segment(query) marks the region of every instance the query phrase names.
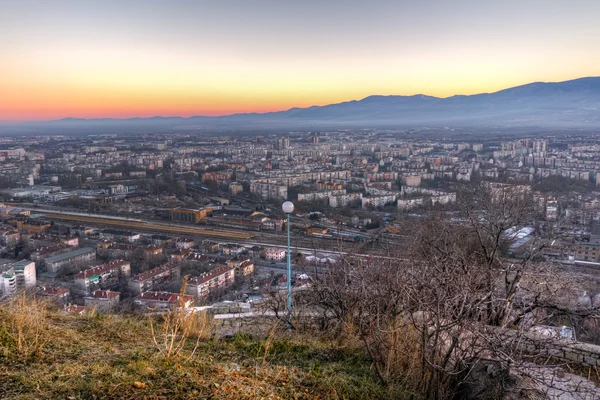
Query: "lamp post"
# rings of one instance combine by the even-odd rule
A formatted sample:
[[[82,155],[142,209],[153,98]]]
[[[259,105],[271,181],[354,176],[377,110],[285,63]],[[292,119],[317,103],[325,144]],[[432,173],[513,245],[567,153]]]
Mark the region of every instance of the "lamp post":
[[[287,201],[283,203],[282,208],[283,212],[287,215],[287,272],[287,312],[288,326],[291,330],[291,309],[292,305],[291,288],[291,260],[290,237],[290,215],[294,210],[294,205],[291,201]]]

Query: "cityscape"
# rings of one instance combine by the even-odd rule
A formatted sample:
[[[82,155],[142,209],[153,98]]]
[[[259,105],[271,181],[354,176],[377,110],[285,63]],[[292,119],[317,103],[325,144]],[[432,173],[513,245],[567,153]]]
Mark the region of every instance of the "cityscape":
[[[0,399],[20,399],[585,399],[600,399],[600,80],[595,62],[598,30],[588,19],[600,10],[595,3],[578,0],[573,9],[543,8],[547,20],[565,16],[564,34],[569,28],[593,39],[561,67],[560,44],[545,40],[530,28],[544,26],[533,5],[511,4],[518,16],[493,3],[470,10],[472,29],[497,44],[498,54],[480,58],[486,43],[462,35],[464,27],[448,23],[448,31],[477,64],[476,69],[438,43],[440,15],[427,16],[428,34],[420,32],[421,49],[415,49],[403,35],[419,26],[402,16],[405,26],[392,29],[388,13],[423,16],[422,5],[374,5],[379,17],[364,15],[365,5],[276,6],[198,2],[30,2],[33,6],[0,0],[0,30],[10,34],[0,40],[7,62],[0,70]],[[527,43],[520,47],[508,28],[503,39],[480,21],[511,22]],[[426,68],[423,59],[446,64],[453,78]],[[387,52],[399,42],[415,69]],[[455,7],[437,4],[449,16],[467,12],[466,2]],[[344,21],[364,21],[360,38]],[[315,31],[311,34],[298,27],[302,16]],[[243,13],[265,24],[262,29],[242,18]],[[548,53],[534,57],[528,51],[536,45]],[[211,20],[235,24],[229,33]],[[275,34],[284,22],[291,25],[280,39]],[[507,70],[496,70],[495,57],[501,57]],[[159,34],[148,28],[162,18]],[[113,22],[114,32],[103,32]]]

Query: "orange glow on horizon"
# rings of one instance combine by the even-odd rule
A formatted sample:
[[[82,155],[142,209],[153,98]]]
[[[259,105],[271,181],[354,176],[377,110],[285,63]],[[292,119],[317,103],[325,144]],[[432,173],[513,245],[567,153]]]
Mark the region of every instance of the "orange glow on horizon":
[[[96,87],[82,88],[71,85],[51,84],[10,85],[0,80],[0,86],[3,94],[0,98],[0,121],[51,120],[69,117],[78,118],[144,118],[157,116],[168,117],[221,116],[242,113],[262,113],[282,111],[297,107],[319,106],[360,99],[372,95],[411,95],[420,93],[440,97],[446,97],[458,94],[472,94],[495,91],[533,81],[520,82],[512,80],[494,81],[494,87],[488,87],[482,82],[472,82],[462,85],[467,90],[462,90],[451,87],[441,87],[434,84],[418,89],[417,84],[406,85],[407,89],[393,88],[378,84],[371,89],[362,84],[351,88],[334,85],[304,87],[302,91],[295,88],[283,90],[270,85],[261,92],[254,87],[239,87],[238,93],[233,90],[204,92],[200,90],[182,90],[176,85],[172,88],[146,89],[140,85],[118,88],[114,84],[106,88]],[[555,81],[572,79],[577,77],[559,76]]]
[[[442,0],[427,2],[345,2],[343,8],[334,2],[303,2],[178,0],[164,1],[87,1],[5,0],[0,3],[0,120],[42,120],[66,118],[121,118],[163,116],[226,115],[236,113],[265,112],[358,100],[371,95],[406,95],[423,94],[440,97],[490,92],[538,81],[561,81],[600,74],[600,32],[597,20],[600,10],[599,1],[582,0],[575,6],[567,2],[515,1],[453,2]]]

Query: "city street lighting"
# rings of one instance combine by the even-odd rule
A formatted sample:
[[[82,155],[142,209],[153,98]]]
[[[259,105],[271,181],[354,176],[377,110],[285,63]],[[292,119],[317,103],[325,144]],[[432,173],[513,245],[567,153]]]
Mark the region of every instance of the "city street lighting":
[[[291,308],[292,304],[291,297],[291,260],[290,237],[290,215],[294,210],[294,205],[291,201],[287,201],[283,203],[282,208],[283,212],[287,215],[287,271],[287,312],[288,326],[291,330]]]

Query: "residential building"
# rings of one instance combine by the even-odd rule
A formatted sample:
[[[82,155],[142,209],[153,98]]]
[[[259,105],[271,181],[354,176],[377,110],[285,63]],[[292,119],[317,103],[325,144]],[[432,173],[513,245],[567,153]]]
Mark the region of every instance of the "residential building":
[[[93,309],[101,313],[105,313],[116,310],[120,300],[120,293],[108,290],[95,290],[90,296],[84,297],[85,307],[88,309]]]
[[[35,262],[27,260],[21,260],[11,265],[16,275],[18,287],[27,290],[31,290],[35,288],[36,284],[36,266]]]
[[[363,199],[363,194],[359,192],[355,193],[351,193],[343,195],[329,196],[329,206],[334,208],[341,207],[345,207],[354,202],[359,202]]]
[[[287,199],[287,195],[288,189],[287,185],[282,184],[277,180],[253,180],[250,184],[250,193],[257,194],[266,199]]]
[[[0,298],[14,295],[17,291],[17,280],[16,273],[12,267],[6,269],[0,273]]]
[[[135,276],[129,281],[128,286],[133,293],[141,293],[145,291],[151,290],[159,284],[165,282],[179,280],[181,268],[178,264],[165,264],[141,273]]]
[[[286,252],[284,249],[278,248],[267,248],[265,252],[265,257],[267,260],[280,261],[286,258]]]
[[[254,270],[254,263],[249,259],[251,258],[241,256],[237,256],[226,261],[228,267],[236,269],[235,270],[236,275],[243,276],[251,275]]]
[[[75,275],[75,283],[78,289],[84,293],[87,294],[96,289],[97,288],[105,288],[113,285],[117,283],[120,277],[130,277],[130,262],[123,260],[114,260],[107,263],[91,268],[82,271]]]
[[[235,275],[235,267],[226,266],[221,266],[195,277],[190,278],[187,283],[186,289],[186,293],[198,298],[208,296],[211,290],[227,287],[234,283]]]
[[[4,228],[0,228],[0,246],[4,246],[9,247],[15,246],[20,240],[20,234],[17,230]]]
[[[395,202],[397,197],[394,193],[389,195],[384,195],[365,197],[361,199],[363,209],[372,208],[382,207],[388,204]]]
[[[176,247],[179,249],[190,249],[196,245],[194,244],[196,244],[194,240],[189,238],[178,238],[176,241]]]
[[[570,247],[569,245],[568,253],[574,260],[579,261],[600,262],[600,235],[591,235],[590,237],[575,241]]]
[[[48,286],[41,286],[37,292],[37,295],[48,299],[56,303],[61,304],[67,304],[70,294],[70,290],[67,288]]]
[[[45,262],[47,271],[51,273],[56,273],[61,269],[68,267],[80,267],[90,263],[96,259],[96,250],[93,248],[85,247],[68,252],[59,254],[46,258]]]
[[[421,182],[421,175],[405,175],[400,179],[402,179],[402,183],[407,186],[420,186]]]

